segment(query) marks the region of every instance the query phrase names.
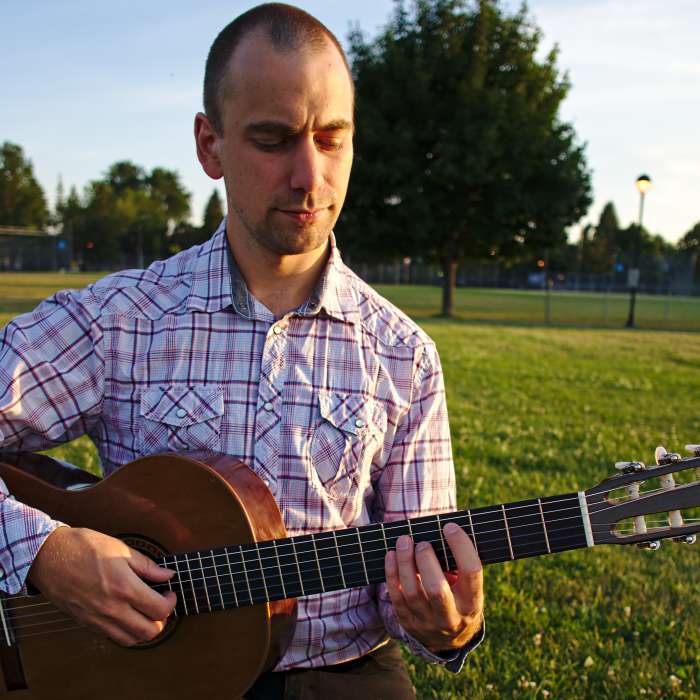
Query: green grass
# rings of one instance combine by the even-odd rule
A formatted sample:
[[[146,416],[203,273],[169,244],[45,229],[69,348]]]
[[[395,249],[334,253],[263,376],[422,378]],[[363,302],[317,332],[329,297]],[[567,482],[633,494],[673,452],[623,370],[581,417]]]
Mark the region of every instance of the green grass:
[[[656,444],[680,451],[686,442],[700,442],[700,334],[693,333],[593,328],[537,327],[527,294],[458,290],[458,321],[437,319],[438,289],[386,287],[381,290],[415,317],[439,345],[446,379],[460,507],[470,507],[588,488],[612,473],[615,460],[638,459],[651,463]],[[625,698],[658,697],[700,698],[700,588],[697,575],[700,549],[667,542],[656,554],[630,547],[603,547],[486,567],[487,641],[470,657],[462,674],[455,676],[409,657],[419,698]],[[55,451],[65,458],[94,468],[94,451],[82,440]],[[24,295],[14,297],[27,300],[36,292],[26,277]],[[0,275],[0,299],[4,300],[5,278]],[[49,276],[37,278],[44,294]],[[8,310],[0,300],[0,313]]]

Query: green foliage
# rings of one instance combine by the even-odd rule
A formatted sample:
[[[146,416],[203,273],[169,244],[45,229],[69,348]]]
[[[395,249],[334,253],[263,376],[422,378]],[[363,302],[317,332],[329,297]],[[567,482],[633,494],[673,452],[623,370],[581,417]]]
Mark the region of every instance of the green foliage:
[[[559,119],[558,109],[570,86],[566,77],[558,74],[556,49],[540,61],[537,57],[541,36],[524,9],[510,16],[495,1],[487,0],[468,5],[454,0],[414,1],[409,8],[400,1],[393,19],[380,37],[368,42],[358,29],[350,35],[352,65],[357,87],[355,172],[341,223],[352,234],[341,240],[355,259],[382,255],[394,258],[406,255],[430,257],[446,265],[462,257],[496,256],[513,259],[526,248],[538,250],[565,242],[564,228],[581,218],[590,203],[590,176],[573,128]]]
[[[678,249],[693,256],[694,266],[694,277],[696,280],[700,280],[700,222],[698,222],[681,238],[678,244]]]
[[[190,214],[189,193],[184,189],[176,172],[158,167],[149,172],[127,160],[110,165],[102,179],[92,181],[85,189],[81,199],[73,188],[68,199],[57,206],[57,217],[72,242],[74,255],[86,268],[101,269],[113,265],[144,264],[144,260],[165,257],[168,253],[168,233],[176,226],[186,221]]]
[[[48,213],[45,197],[41,187],[35,178],[31,161],[25,158],[22,146],[5,141],[0,147],[0,225],[41,228],[47,223]]]
[[[205,209],[202,228],[205,233],[208,232],[208,236],[214,233],[224,216],[223,204],[217,190],[213,190],[212,194],[207,203]]]
[[[201,227],[195,226],[188,222],[185,222],[177,226],[173,234],[170,249],[172,253],[174,253],[202,243],[209,239],[218,227],[224,216],[223,206],[217,190],[213,190],[212,194],[206,204],[203,217],[203,223]]]

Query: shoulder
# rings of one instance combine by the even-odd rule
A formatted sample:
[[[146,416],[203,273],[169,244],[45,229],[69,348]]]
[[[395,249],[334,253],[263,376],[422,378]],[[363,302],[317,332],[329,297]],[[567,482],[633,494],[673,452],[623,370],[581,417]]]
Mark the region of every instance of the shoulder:
[[[343,263],[340,263],[337,268],[340,280],[339,284],[349,292],[359,312],[359,322],[363,332],[373,337],[381,344],[396,349],[403,348],[421,355],[427,352],[432,355],[435,351],[435,344],[428,334],[404,312],[380,294]]]
[[[202,250],[209,242],[178,253],[164,260],[156,261],[145,269],[129,269],[110,274],[81,290],[67,290],[59,292],[45,302],[62,305],[72,300],[82,306],[96,317],[117,316],[155,320],[185,307],[192,285],[192,277]]]

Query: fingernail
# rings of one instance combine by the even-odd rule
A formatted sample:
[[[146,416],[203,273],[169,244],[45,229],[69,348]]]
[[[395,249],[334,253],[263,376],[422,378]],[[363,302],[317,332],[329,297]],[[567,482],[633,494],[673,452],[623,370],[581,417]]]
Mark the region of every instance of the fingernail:
[[[451,534],[455,533],[459,530],[459,526],[455,523],[452,522],[448,523],[444,526],[444,530],[445,534]]]
[[[430,543],[426,542],[421,542],[416,545],[416,551],[419,552],[425,551],[430,548]]]
[[[397,549],[404,551],[408,550],[410,547],[410,538],[404,535],[398,538],[397,543]]]

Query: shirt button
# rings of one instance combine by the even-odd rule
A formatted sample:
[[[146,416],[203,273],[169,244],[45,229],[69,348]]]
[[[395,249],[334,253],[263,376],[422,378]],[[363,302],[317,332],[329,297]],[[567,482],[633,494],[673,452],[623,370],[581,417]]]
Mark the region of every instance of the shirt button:
[[[265,485],[265,486],[269,488],[270,486],[270,481],[267,477],[263,478],[263,482]]]
[[[266,402],[263,407],[265,411],[272,411],[273,408],[273,404],[270,402]]]
[[[273,333],[276,335],[280,335],[283,331],[283,330],[280,326],[276,325],[274,326],[273,327]]]
[[[363,428],[366,424],[364,420],[360,418],[359,418],[355,420],[355,426],[358,428]]]
[[[176,414],[178,418],[183,418],[187,415],[187,411],[185,409],[181,408],[177,410]]]

